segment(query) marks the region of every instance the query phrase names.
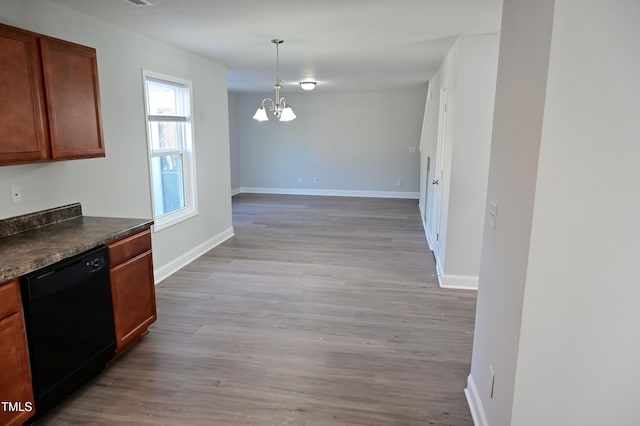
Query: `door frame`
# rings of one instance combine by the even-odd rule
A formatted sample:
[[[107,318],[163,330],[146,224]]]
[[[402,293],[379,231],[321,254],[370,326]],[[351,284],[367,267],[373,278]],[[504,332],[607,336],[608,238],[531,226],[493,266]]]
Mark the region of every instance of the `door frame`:
[[[435,255],[439,260],[440,250],[440,232],[442,191],[444,180],[444,171],[445,159],[444,150],[447,131],[448,97],[448,88],[443,86],[440,91],[437,140],[436,155],[436,159],[434,167],[434,177],[431,183],[433,187],[433,208],[431,216],[432,220],[430,231],[433,247],[431,247]]]

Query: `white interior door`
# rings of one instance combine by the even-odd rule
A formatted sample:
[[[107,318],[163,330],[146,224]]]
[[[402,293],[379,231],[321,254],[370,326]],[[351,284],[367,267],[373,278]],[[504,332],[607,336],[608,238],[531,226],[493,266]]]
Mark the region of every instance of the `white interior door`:
[[[431,156],[426,156],[426,167],[425,178],[426,180],[420,189],[422,191],[420,195],[421,196],[423,221],[425,228],[425,233],[428,234],[427,224],[429,223],[429,216],[430,212],[428,208],[429,202],[428,194],[430,193],[431,175],[431,171],[432,165]],[[423,145],[429,131],[428,124],[427,125],[430,112],[430,108],[432,97],[432,90],[429,84],[426,100],[421,133],[420,143],[419,147],[421,154],[420,158],[422,162],[424,150]]]
[[[438,119],[438,129],[436,155],[436,159],[434,167],[434,176],[431,184],[433,187],[433,204],[432,221],[430,231],[434,254],[439,258],[440,240],[441,204],[441,194],[443,182],[444,158],[444,149],[446,136],[447,120],[447,109],[448,93],[447,88],[442,88],[440,92],[440,103]]]
[[[423,220],[425,224],[429,223],[429,212],[427,208],[429,199],[428,197],[429,191],[429,187],[431,184],[431,172],[432,164],[431,157],[427,155],[426,160],[426,178],[424,194],[424,209]]]

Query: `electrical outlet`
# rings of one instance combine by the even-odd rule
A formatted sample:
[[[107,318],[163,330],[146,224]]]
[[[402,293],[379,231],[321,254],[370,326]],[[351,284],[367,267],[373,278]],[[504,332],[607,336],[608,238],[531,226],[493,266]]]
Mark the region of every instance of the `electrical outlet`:
[[[402,180],[399,178],[397,178],[396,181],[396,186],[401,186],[402,184]]]
[[[298,177],[298,183],[303,183],[303,177]]]
[[[409,148],[409,152],[411,153],[415,153],[416,151],[416,147],[414,146],[410,146]]]
[[[10,186],[11,198],[13,204],[21,203],[23,201],[23,197],[21,187],[18,185]]]

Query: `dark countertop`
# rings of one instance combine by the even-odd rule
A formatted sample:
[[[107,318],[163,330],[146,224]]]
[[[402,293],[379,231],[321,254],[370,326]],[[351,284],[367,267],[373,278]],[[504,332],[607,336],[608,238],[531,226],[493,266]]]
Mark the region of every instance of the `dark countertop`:
[[[153,220],[80,216],[12,235],[0,238],[0,282],[15,278],[100,245],[108,243],[142,230],[152,224]]]

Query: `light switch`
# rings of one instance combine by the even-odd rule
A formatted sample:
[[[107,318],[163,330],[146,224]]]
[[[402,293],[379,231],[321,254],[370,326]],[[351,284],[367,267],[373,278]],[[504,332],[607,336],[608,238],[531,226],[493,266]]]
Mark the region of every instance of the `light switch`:
[[[495,230],[496,229],[497,209],[497,205],[493,202],[489,202],[488,211],[488,220],[489,226],[490,228]]]

